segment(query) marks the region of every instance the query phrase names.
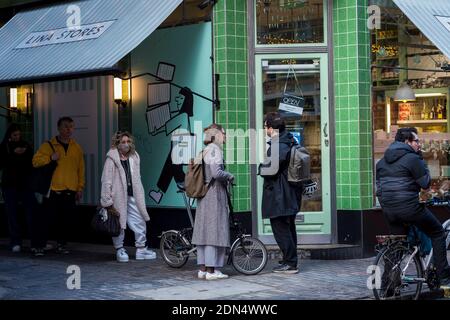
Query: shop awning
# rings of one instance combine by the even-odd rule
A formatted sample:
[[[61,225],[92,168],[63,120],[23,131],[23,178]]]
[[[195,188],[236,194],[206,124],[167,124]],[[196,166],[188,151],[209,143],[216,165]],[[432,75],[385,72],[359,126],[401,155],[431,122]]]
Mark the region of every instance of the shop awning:
[[[439,48],[446,57],[450,59],[450,1],[446,0],[394,0],[395,3],[415,25],[435,46]]]
[[[31,10],[19,13],[0,29],[0,84],[9,84],[17,82],[37,82],[48,79],[113,71],[118,69],[117,63],[145,39],[178,7],[183,0],[84,0]]]

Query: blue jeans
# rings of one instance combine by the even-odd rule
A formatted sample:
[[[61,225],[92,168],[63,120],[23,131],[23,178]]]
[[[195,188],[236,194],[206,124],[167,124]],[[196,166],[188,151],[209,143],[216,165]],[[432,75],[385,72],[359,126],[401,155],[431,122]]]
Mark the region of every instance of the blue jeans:
[[[41,222],[38,216],[37,207],[37,203],[33,192],[29,190],[19,190],[15,188],[3,188],[3,196],[5,203],[5,209],[7,218],[10,237],[10,241],[11,247],[18,245],[22,245],[22,235],[18,212],[19,203],[21,203],[25,211],[28,228],[29,236],[32,248],[39,248],[43,246],[40,229]]]

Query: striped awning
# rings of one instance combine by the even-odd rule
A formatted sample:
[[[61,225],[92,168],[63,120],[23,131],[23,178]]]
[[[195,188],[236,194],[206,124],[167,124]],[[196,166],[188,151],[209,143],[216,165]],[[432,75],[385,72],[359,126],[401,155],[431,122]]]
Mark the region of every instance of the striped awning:
[[[0,29],[0,85],[24,82],[38,82],[43,80],[118,70],[118,62],[150,35],[179,5],[183,0],[84,0],[36,9],[19,13]]]
[[[395,3],[402,11],[415,25],[435,46],[439,48],[446,57],[450,59],[450,0],[394,0]]]

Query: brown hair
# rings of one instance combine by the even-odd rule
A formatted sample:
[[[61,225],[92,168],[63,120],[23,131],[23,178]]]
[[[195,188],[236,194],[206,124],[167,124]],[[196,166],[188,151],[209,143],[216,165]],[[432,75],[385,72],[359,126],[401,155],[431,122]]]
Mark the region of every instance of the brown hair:
[[[218,133],[224,134],[225,132],[224,128],[221,125],[217,124],[214,123],[204,129],[204,145],[208,145],[215,142],[215,138]]]
[[[130,140],[130,150],[128,154],[128,155],[133,154],[135,153],[135,149],[134,138],[128,131],[118,131],[113,135],[112,139],[112,143],[111,147],[115,149],[117,149],[117,147],[124,136],[128,137]]]

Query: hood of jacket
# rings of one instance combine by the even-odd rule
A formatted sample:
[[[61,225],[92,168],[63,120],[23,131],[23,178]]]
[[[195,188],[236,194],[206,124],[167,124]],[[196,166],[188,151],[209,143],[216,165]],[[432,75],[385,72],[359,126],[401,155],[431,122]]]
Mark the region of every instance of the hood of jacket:
[[[295,141],[292,134],[286,130],[281,133],[280,134],[273,137],[271,139],[268,143],[270,145],[274,143],[274,142],[278,142],[281,144],[285,144],[289,146]]]
[[[416,153],[412,147],[407,144],[401,142],[395,141],[389,147],[385,152],[384,157],[385,157],[385,161],[390,164],[395,162],[397,161],[407,154],[412,153],[416,154]]]

